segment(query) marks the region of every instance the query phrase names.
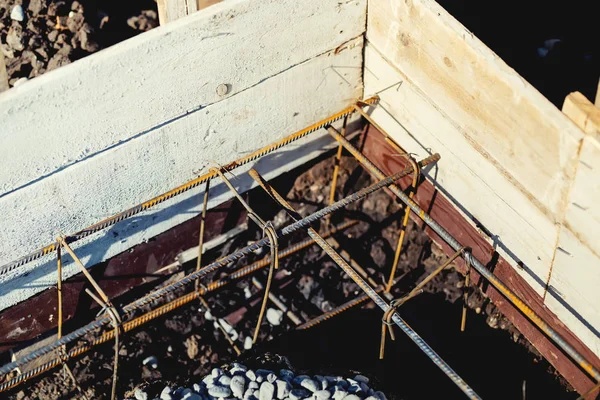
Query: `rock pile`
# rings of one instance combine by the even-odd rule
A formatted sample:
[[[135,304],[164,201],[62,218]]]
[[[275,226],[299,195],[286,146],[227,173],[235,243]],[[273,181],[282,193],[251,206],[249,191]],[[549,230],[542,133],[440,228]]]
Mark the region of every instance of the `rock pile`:
[[[204,400],[227,399],[256,400],[299,400],[303,399],[320,400],[386,400],[385,396],[381,391],[376,391],[368,386],[369,379],[361,375],[356,375],[352,378],[344,378],[339,376],[303,375],[296,376],[291,370],[281,369],[278,373],[274,371],[263,369],[252,370],[239,363],[233,363],[229,371],[218,368],[214,368],[211,373],[190,388],[166,386],[156,399],[163,400]],[[149,394],[137,388],[134,394],[136,400],[149,400]]]

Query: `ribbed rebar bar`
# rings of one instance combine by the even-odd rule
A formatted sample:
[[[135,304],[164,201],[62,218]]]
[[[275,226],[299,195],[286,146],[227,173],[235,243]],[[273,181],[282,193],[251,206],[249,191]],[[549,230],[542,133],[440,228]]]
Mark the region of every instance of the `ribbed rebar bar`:
[[[198,289],[190,293],[185,294],[159,307],[129,321],[125,322],[122,326],[123,332],[127,332],[195,300],[199,296],[201,296],[225,286],[230,283],[240,279],[270,265],[270,257],[268,256],[242,268],[241,268],[217,281],[210,282],[206,287],[201,285]],[[0,384],[0,392],[10,389],[25,381],[45,372],[55,367],[60,364],[60,360],[57,356],[57,359],[51,360],[39,366],[34,369]],[[105,333],[88,344],[77,347],[69,351],[66,358],[71,358],[76,357],[90,350],[94,347],[113,339],[114,337],[114,329]],[[279,258],[282,259],[298,252],[314,244],[313,240],[309,238],[288,247],[279,253]],[[327,231],[323,235],[323,237],[329,237],[355,225],[359,222],[355,220],[350,220],[341,223]]]
[[[264,238],[212,263],[198,271],[192,273],[178,281],[157,290],[129,304],[122,309],[124,315],[128,315],[148,304],[202,277],[238,260],[244,256],[270,243],[269,238]],[[394,174],[374,184],[344,198],[300,220],[293,223],[277,232],[278,237],[285,236],[308,226],[327,215],[363,198],[376,191],[391,184],[412,172],[412,167],[408,167],[403,171]],[[40,357],[111,322],[109,316],[96,320],[64,336],[59,340],[34,351],[17,360],[0,367],[0,374],[5,375],[14,369],[34,360]],[[425,166],[438,160],[440,155],[435,154],[421,161],[421,167]]]
[[[473,389],[413,330],[395,311],[392,316],[393,320],[402,330],[438,367],[445,374],[471,399],[480,399]],[[307,231],[309,235],[332,259],[382,310],[386,313],[391,309],[390,305],[330,246],[313,228],[307,226]],[[255,180],[275,201],[281,205],[292,218],[300,220],[300,216],[283,197],[276,192],[255,170],[250,170],[249,173]]]
[[[550,338],[586,372],[597,381],[600,381],[600,372],[582,355],[563,338],[555,330],[527,305],[509,288],[478,260],[471,253],[466,251],[463,256],[479,274],[487,280],[505,297]],[[390,185],[389,189],[434,231],[456,251],[460,250],[463,246],[446,230],[434,220],[399,188],[395,185]],[[378,179],[385,175],[366,157],[348,141],[334,128],[330,126],[327,131],[370,172]]]
[[[121,212],[66,237],[67,243],[72,243],[142,212],[198,186],[203,183],[216,177],[216,173],[207,173],[176,188],[145,202]],[[223,167],[224,170],[229,171],[253,161],[303,137],[352,114],[355,110],[352,105],[342,111],[314,124],[279,141],[256,151],[249,155],[228,164]],[[52,243],[4,265],[0,267],[0,276],[8,273],[30,262],[40,258],[55,251],[58,243]],[[375,104],[379,99],[378,97],[373,97],[363,101],[369,104]]]

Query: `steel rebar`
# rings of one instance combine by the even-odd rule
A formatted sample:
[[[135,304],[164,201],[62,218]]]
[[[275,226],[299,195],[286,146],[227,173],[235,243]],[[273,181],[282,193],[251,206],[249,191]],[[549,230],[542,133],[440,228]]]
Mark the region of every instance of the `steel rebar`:
[[[465,252],[464,257],[478,273],[490,283],[541,330],[547,335],[586,372],[598,382],[600,379],[600,372],[546,322],[526,304],[509,288],[488,269],[478,259],[473,256],[471,252]],[[411,199],[407,196],[395,185],[390,185],[389,188],[401,201],[407,205],[436,233],[453,249],[457,251],[463,247],[454,237]],[[348,141],[334,128],[330,126],[327,131],[339,142],[371,173],[377,178],[385,176],[381,170],[380,170]]]
[[[159,307],[129,321],[123,323],[122,327],[124,332],[130,331],[169,312],[193,301],[200,295],[204,295],[225,286],[230,283],[249,275],[271,264],[268,256],[263,259],[241,268],[217,281],[210,282],[206,287],[200,286],[199,291],[188,293]],[[59,365],[61,359],[55,359],[37,367],[34,369],[0,384],[0,392],[10,389],[21,383],[26,381]],[[113,330],[105,333],[100,337],[94,340],[89,344],[77,347],[68,352],[66,358],[71,358],[76,357],[90,350],[95,346],[99,345],[113,339]],[[279,258],[282,259],[298,252],[314,244],[313,240],[309,238],[292,245],[285,249],[279,254]],[[338,224],[323,234],[324,237],[328,237],[355,225],[359,222],[355,220],[351,220]]]
[[[394,321],[405,333],[457,386],[460,389],[471,399],[480,399],[473,389],[425,342],[396,312],[392,317]],[[343,259],[313,228],[307,227],[308,234],[332,259],[335,263],[339,265],[370,298],[386,313],[390,308],[388,303]],[[255,170],[251,170],[249,173],[257,182],[277,203],[281,205],[292,218],[300,220],[301,217],[282,196],[277,193]]]
[[[180,186],[154,198],[112,216],[75,233],[67,236],[67,242],[72,243],[140,213],[196,187],[205,182],[216,177],[215,173],[207,173]],[[230,171],[236,168],[249,163],[263,156],[279,149],[301,138],[345,117],[355,112],[354,106],[351,106],[339,112],[304,129],[286,137],[281,140],[260,149],[247,156],[243,157],[224,166],[225,170]],[[57,243],[55,242],[32,252],[0,267],[0,276],[15,270],[28,263],[56,251]],[[378,102],[379,97],[372,97],[361,102],[371,104]]]
[[[270,243],[268,238],[264,238],[212,263],[198,271],[190,274],[178,281],[157,290],[131,303],[123,308],[123,314],[130,314],[136,310],[194,281],[199,278],[217,270]],[[412,167],[409,167],[353,194],[330,205],[278,231],[278,236],[285,236],[307,226],[331,213],[363,198],[369,194],[389,185],[412,172]],[[0,374],[5,375],[14,369],[56,349],[61,346],[79,338],[92,331],[105,325],[110,322],[110,318],[105,317],[96,320],[64,336],[60,340],[36,350],[20,359],[4,365],[0,368]],[[421,161],[421,167],[439,160],[439,155],[435,154]]]

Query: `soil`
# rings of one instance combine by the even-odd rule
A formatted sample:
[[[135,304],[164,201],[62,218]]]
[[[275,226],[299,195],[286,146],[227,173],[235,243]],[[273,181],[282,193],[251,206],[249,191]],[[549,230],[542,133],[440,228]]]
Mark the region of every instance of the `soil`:
[[[353,373],[363,373],[392,399],[453,398],[461,399],[465,397],[401,331],[396,330],[396,341],[387,340],[385,360],[378,360],[382,313],[370,303],[354,308],[308,330],[298,331],[287,317],[278,327],[263,322],[257,346],[238,357],[221,332],[205,319],[205,310],[199,302],[193,302],[122,336],[120,347],[118,393],[120,399],[141,384],[152,396],[168,384],[177,386],[195,382],[214,367],[238,360],[252,368],[283,363],[301,373],[348,376]],[[476,288],[470,292],[466,332],[459,331],[462,303],[463,277],[451,269],[445,271],[428,284],[424,293],[402,306],[400,315],[485,399],[525,398],[532,399],[569,399],[575,396],[551,367]],[[305,321],[320,315],[360,294],[358,287],[316,246],[311,247],[282,260],[271,290],[296,314]],[[383,190],[333,216],[332,222],[336,223],[346,218],[359,219],[361,223],[336,236],[338,242],[378,283],[387,278],[393,258],[402,210]],[[329,154],[313,163],[271,182],[277,191],[284,193],[303,216],[326,204],[333,170],[333,159]],[[242,350],[244,339],[252,334],[257,318],[262,294],[246,279],[206,296],[213,316],[225,318],[240,334],[235,344]],[[408,227],[405,247],[396,276],[403,276],[392,292],[395,297],[401,297],[447,258],[412,221]],[[108,398],[112,376],[113,346],[109,342],[69,363],[79,383],[91,398]],[[9,399],[57,399],[78,397],[75,387],[66,374],[58,369],[9,392]],[[338,199],[371,183],[371,179],[352,158],[343,156],[337,190]],[[291,220],[262,192],[256,189],[249,194],[249,204],[265,219],[271,219],[276,227],[288,225]],[[247,231],[206,256],[206,263],[262,237],[262,231],[251,224]],[[281,249],[306,238],[304,231],[280,240]],[[264,256],[264,252],[243,258],[227,270],[236,269]],[[157,369],[142,364],[149,355],[157,358]],[[264,284],[267,270],[262,270],[256,275]],[[227,271],[220,271],[203,282],[218,278]],[[251,290],[252,297],[246,299],[244,288]],[[125,304],[131,300],[125,297],[117,301]],[[170,278],[175,279],[184,273],[180,271]],[[196,265],[188,265],[187,273]]]
[[[129,1],[107,0],[99,2],[91,0],[0,0],[0,50],[4,53],[9,82],[12,87],[22,78],[30,79],[67,64],[140,33],[158,26],[156,3],[152,0],[141,0]],[[11,12],[16,5],[21,5],[24,12],[24,21],[11,20]]]

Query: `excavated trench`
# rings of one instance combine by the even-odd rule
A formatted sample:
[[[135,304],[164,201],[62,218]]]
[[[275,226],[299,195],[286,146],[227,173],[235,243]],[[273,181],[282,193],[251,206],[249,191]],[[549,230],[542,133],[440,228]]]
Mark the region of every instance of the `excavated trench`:
[[[463,394],[400,330],[396,330],[396,341],[387,340],[385,360],[379,360],[382,312],[368,301],[309,329],[299,331],[291,319],[277,312],[277,307],[271,302],[256,345],[246,350],[258,316],[263,292],[252,284],[251,276],[209,294],[205,297],[211,309],[209,315],[200,301],[194,301],[121,336],[119,363],[118,398],[134,398],[135,389],[144,390],[151,398],[158,397],[165,386],[191,388],[216,367],[240,362],[251,368],[291,368],[297,374],[353,377],[356,372],[368,377],[372,385],[392,399],[443,398],[464,398]],[[576,396],[552,368],[476,288],[470,292],[466,332],[460,332],[464,277],[448,268],[427,285],[424,293],[403,305],[399,314],[478,394],[487,399],[528,398],[572,399]],[[303,322],[320,315],[356,297],[361,291],[320,248],[314,245],[281,260],[271,291]],[[378,283],[388,279],[403,211],[385,191],[379,191],[335,214],[331,221],[334,225],[345,219],[356,219],[359,223],[334,236],[338,244]],[[271,182],[304,216],[327,204],[335,160],[331,152],[312,162]],[[415,223],[410,222],[397,274],[401,278],[392,292],[394,297],[400,297],[447,259]],[[80,385],[90,398],[110,398],[114,346],[109,341],[69,363]],[[9,399],[55,399],[80,397],[71,379],[59,368],[8,392]],[[338,199],[372,183],[371,178],[351,156],[343,156],[337,187]],[[249,204],[263,219],[272,221],[277,228],[292,222],[260,188],[248,193]],[[203,265],[263,237],[262,230],[250,222],[247,230],[204,256]],[[241,259],[236,264],[205,279],[205,284],[267,255],[268,249]],[[234,331],[234,344],[243,352],[239,357],[214,323],[222,317]],[[280,250],[305,239],[305,231],[280,239]],[[197,267],[191,261],[184,271],[175,271],[164,278],[174,280]],[[89,315],[79,315],[66,327],[68,331],[89,320]],[[133,292],[118,299],[118,304],[125,304],[140,294]],[[253,275],[264,284],[268,270],[264,269]]]

